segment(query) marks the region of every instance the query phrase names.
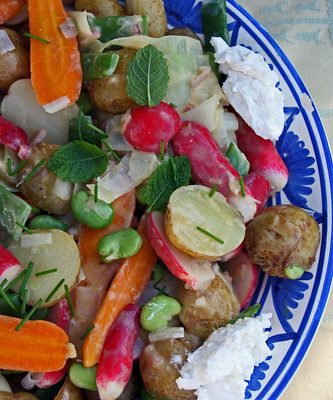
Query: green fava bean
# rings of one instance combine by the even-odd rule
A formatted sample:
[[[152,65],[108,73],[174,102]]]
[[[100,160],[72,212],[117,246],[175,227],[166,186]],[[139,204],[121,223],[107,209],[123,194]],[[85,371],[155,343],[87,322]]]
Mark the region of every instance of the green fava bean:
[[[84,191],[78,191],[72,198],[71,204],[71,208],[75,218],[81,223],[86,225],[90,228],[94,229],[98,229],[103,228],[111,224],[114,217],[114,212],[112,206],[102,200],[98,200],[95,202],[94,196]]]
[[[108,235],[104,237],[99,241],[98,246],[98,251],[102,258],[104,262],[110,262],[117,259],[126,258],[131,256],[137,253],[140,249],[142,244],[142,240],[140,236],[134,229],[129,228],[127,229],[123,229]]]
[[[68,228],[66,224],[62,221],[49,215],[38,215],[31,220],[27,226],[31,229],[56,229],[61,230],[67,232]]]
[[[177,300],[171,297],[164,295],[158,295],[151,299],[142,309],[140,317],[140,321],[143,328],[147,331],[155,331],[159,329],[162,329],[167,327],[169,321],[175,316],[179,314],[181,310],[181,306]]]
[[[72,383],[76,386],[80,388],[94,391],[97,390],[96,379],[97,366],[89,367],[84,367],[81,363],[74,362],[70,368],[69,372],[69,376]]]

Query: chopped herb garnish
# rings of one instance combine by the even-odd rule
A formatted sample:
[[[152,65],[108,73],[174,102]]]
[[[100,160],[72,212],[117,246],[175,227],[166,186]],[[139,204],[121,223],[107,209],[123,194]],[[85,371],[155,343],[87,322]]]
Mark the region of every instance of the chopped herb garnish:
[[[25,314],[26,307],[28,300],[29,295],[29,291],[26,287],[23,292],[21,307],[21,308],[20,312],[22,316],[23,315]]]
[[[25,269],[10,282],[9,283],[4,289],[6,292],[17,284],[25,275],[27,271],[25,270],[27,269]]]
[[[26,177],[25,176],[24,183],[28,183],[43,167],[47,160],[43,159],[38,162],[38,163]]]
[[[39,299],[32,309],[29,312],[21,321],[16,327],[15,330],[18,331],[23,327],[23,326],[31,317],[37,310],[43,302],[43,300],[41,299]]]
[[[224,244],[224,241],[216,236],[210,232],[199,226],[197,226],[196,229],[202,233],[208,236],[216,241],[221,244]]]
[[[95,326],[93,323],[87,330],[80,338],[80,340],[84,340],[91,332],[95,327]]]
[[[209,197],[213,197],[216,192],[217,192],[218,186],[216,183],[211,189],[209,193]]]
[[[79,139],[82,140],[83,140],[82,137],[82,129],[81,125],[82,113],[82,105],[81,103],[79,110],[79,112],[77,120],[78,126],[77,125],[79,135]]]
[[[259,311],[261,307],[261,304],[257,303],[249,307],[236,316],[236,317],[229,321],[229,324],[234,324],[237,320],[247,318],[245,317],[249,317],[250,318],[255,316]]]
[[[165,142],[163,139],[160,143],[160,153],[159,158],[162,162],[164,160],[165,154]]]
[[[108,138],[108,136],[104,131],[92,124],[88,123],[87,126],[99,134],[102,139],[104,139]]]
[[[37,277],[53,273],[57,272],[57,268],[53,268],[55,269],[51,269],[42,271],[35,273],[36,278]]]
[[[24,290],[25,290],[31,276],[32,272],[32,271],[34,264],[33,262],[29,262],[28,266],[26,269],[26,273],[24,277],[23,281],[19,290],[19,296],[22,300]]]
[[[11,309],[17,313],[18,311],[16,307],[12,301],[2,287],[1,285],[0,287],[0,295],[8,305]]]
[[[102,142],[107,149],[112,155],[115,159],[116,161],[120,161],[121,159],[121,158],[118,154],[110,145],[106,140],[102,140]]]
[[[2,287],[2,288],[7,284],[8,280],[9,279],[4,278],[6,279],[2,279],[4,280],[0,283],[0,287]]]
[[[45,300],[45,302],[49,302],[55,294],[63,284],[65,281],[65,279],[61,279],[51,292],[47,297]]]
[[[31,207],[31,212],[34,213],[39,213],[40,211],[40,209],[36,207],[32,206]]]
[[[27,227],[20,222],[18,221],[17,221],[14,223],[24,231],[28,233],[28,234],[32,234],[33,233],[32,230]]]
[[[67,284],[64,285],[65,290],[66,298],[69,308],[70,312],[72,318],[74,318],[74,309],[71,297],[69,288]]]
[[[241,191],[241,193],[242,197],[246,197],[245,188],[244,181],[243,177],[240,177],[239,180]]]
[[[12,177],[17,175],[17,174],[21,172],[21,171],[27,163],[27,160],[23,160],[20,162],[15,170],[12,170],[12,162],[10,158],[8,158],[7,161],[7,172],[8,176]]]
[[[48,44],[50,43],[49,40],[45,39],[30,33],[23,33],[23,36],[28,37],[28,38],[37,40],[43,43]]]
[[[98,184],[96,183],[94,187],[94,202],[97,203],[98,201]]]

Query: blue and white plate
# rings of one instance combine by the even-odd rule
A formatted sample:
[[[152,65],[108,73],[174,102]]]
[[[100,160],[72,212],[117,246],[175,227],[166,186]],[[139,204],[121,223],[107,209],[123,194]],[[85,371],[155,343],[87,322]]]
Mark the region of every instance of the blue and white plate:
[[[246,399],[264,399],[277,400],[292,378],[310,346],[322,317],[329,293],[333,274],[332,229],[332,209],[333,199],[332,195],[333,173],[332,160],[326,136],[317,111],[304,84],[288,58],[270,35],[261,25],[233,0],[228,0],[228,24],[231,36],[231,44],[243,44],[260,53],[277,73],[280,80],[280,86],[285,96],[285,125],[283,133],[276,145],[289,170],[289,181],[283,192],[279,193],[271,200],[271,204],[293,204],[304,209],[312,215],[320,223],[322,238],[316,262],[299,280],[293,281],[270,277],[262,274],[253,301],[263,304],[263,312],[273,313],[272,326],[268,343],[273,352],[272,357],[259,365],[254,371],[245,394]],[[197,33],[202,33],[201,18],[201,1],[189,0],[164,0],[170,27],[188,27]]]

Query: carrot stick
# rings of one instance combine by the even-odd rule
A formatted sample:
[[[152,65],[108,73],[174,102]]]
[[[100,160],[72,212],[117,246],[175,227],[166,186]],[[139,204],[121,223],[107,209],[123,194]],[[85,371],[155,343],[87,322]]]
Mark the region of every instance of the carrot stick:
[[[150,244],[145,232],[145,218],[143,218],[140,223],[138,231],[142,239],[142,247],[138,253],[124,261],[112,282],[110,287],[101,307],[98,312],[94,322],[94,328],[85,340],[83,350],[83,360],[86,367],[92,366],[98,363],[106,336],[108,331],[119,314],[128,304],[135,304],[144,290],[150,278],[152,270],[157,260],[157,256]]]
[[[21,11],[21,10],[26,3],[27,0],[1,0],[0,3],[0,24],[4,23],[8,20],[12,18]]]
[[[24,371],[45,372],[58,370],[64,367],[67,358],[72,358],[76,356],[75,350],[72,344],[68,343],[68,336],[63,330],[54,324],[46,321],[27,321],[19,331],[15,330],[21,319],[0,315],[0,368],[5,369],[19,371]]]
[[[61,0],[28,0],[28,4],[30,33],[49,42],[48,44],[36,39],[31,39],[31,49],[30,51],[32,84],[39,103],[44,106],[61,98],[64,102],[63,107],[59,104],[59,109],[75,102],[78,98],[80,93],[82,81],[82,72],[80,60],[80,55],[76,38],[66,39],[58,26],[66,20],[67,16]]]

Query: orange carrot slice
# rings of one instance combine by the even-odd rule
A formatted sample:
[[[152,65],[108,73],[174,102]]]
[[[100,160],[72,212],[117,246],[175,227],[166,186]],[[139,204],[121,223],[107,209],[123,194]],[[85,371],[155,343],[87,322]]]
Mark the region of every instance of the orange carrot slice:
[[[92,366],[98,363],[104,342],[108,331],[119,314],[128,304],[135,304],[144,290],[150,278],[152,270],[157,260],[157,256],[150,244],[145,232],[145,218],[143,218],[140,223],[138,231],[142,239],[142,247],[138,253],[124,261],[112,282],[110,287],[101,307],[98,312],[94,322],[94,328],[85,340],[83,350],[83,360],[86,367]]]
[[[31,34],[50,42],[48,44],[36,39],[31,39],[31,48],[30,52],[31,64],[31,72],[32,84],[37,97],[38,102],[42,105],[48,105],[53,102],[59,102],[66,106],[66,100],[70,104],[74,103],[78,98],[80,93],[82,81],[82,72],[80,60],[80,55],[76,38],[66,39],[58,26],[65,21],[67,17],[61,0],[28,0],[29,22]]]
[[[20,371],[48,372],[58,370],[64,367],[67,358],[74,358],[76,354],[74,346],[68,342],[68,337],[66,333],[55,324],[45,321],[27,321],[19,331],[15,330],[21,319],[0,315],[0,368],[4,369]]]
[[[26,3],[27,0],[1,0],[0,3],[0,24],[4,23],[8,20],[12,18],[21,11],[21,10]]]

